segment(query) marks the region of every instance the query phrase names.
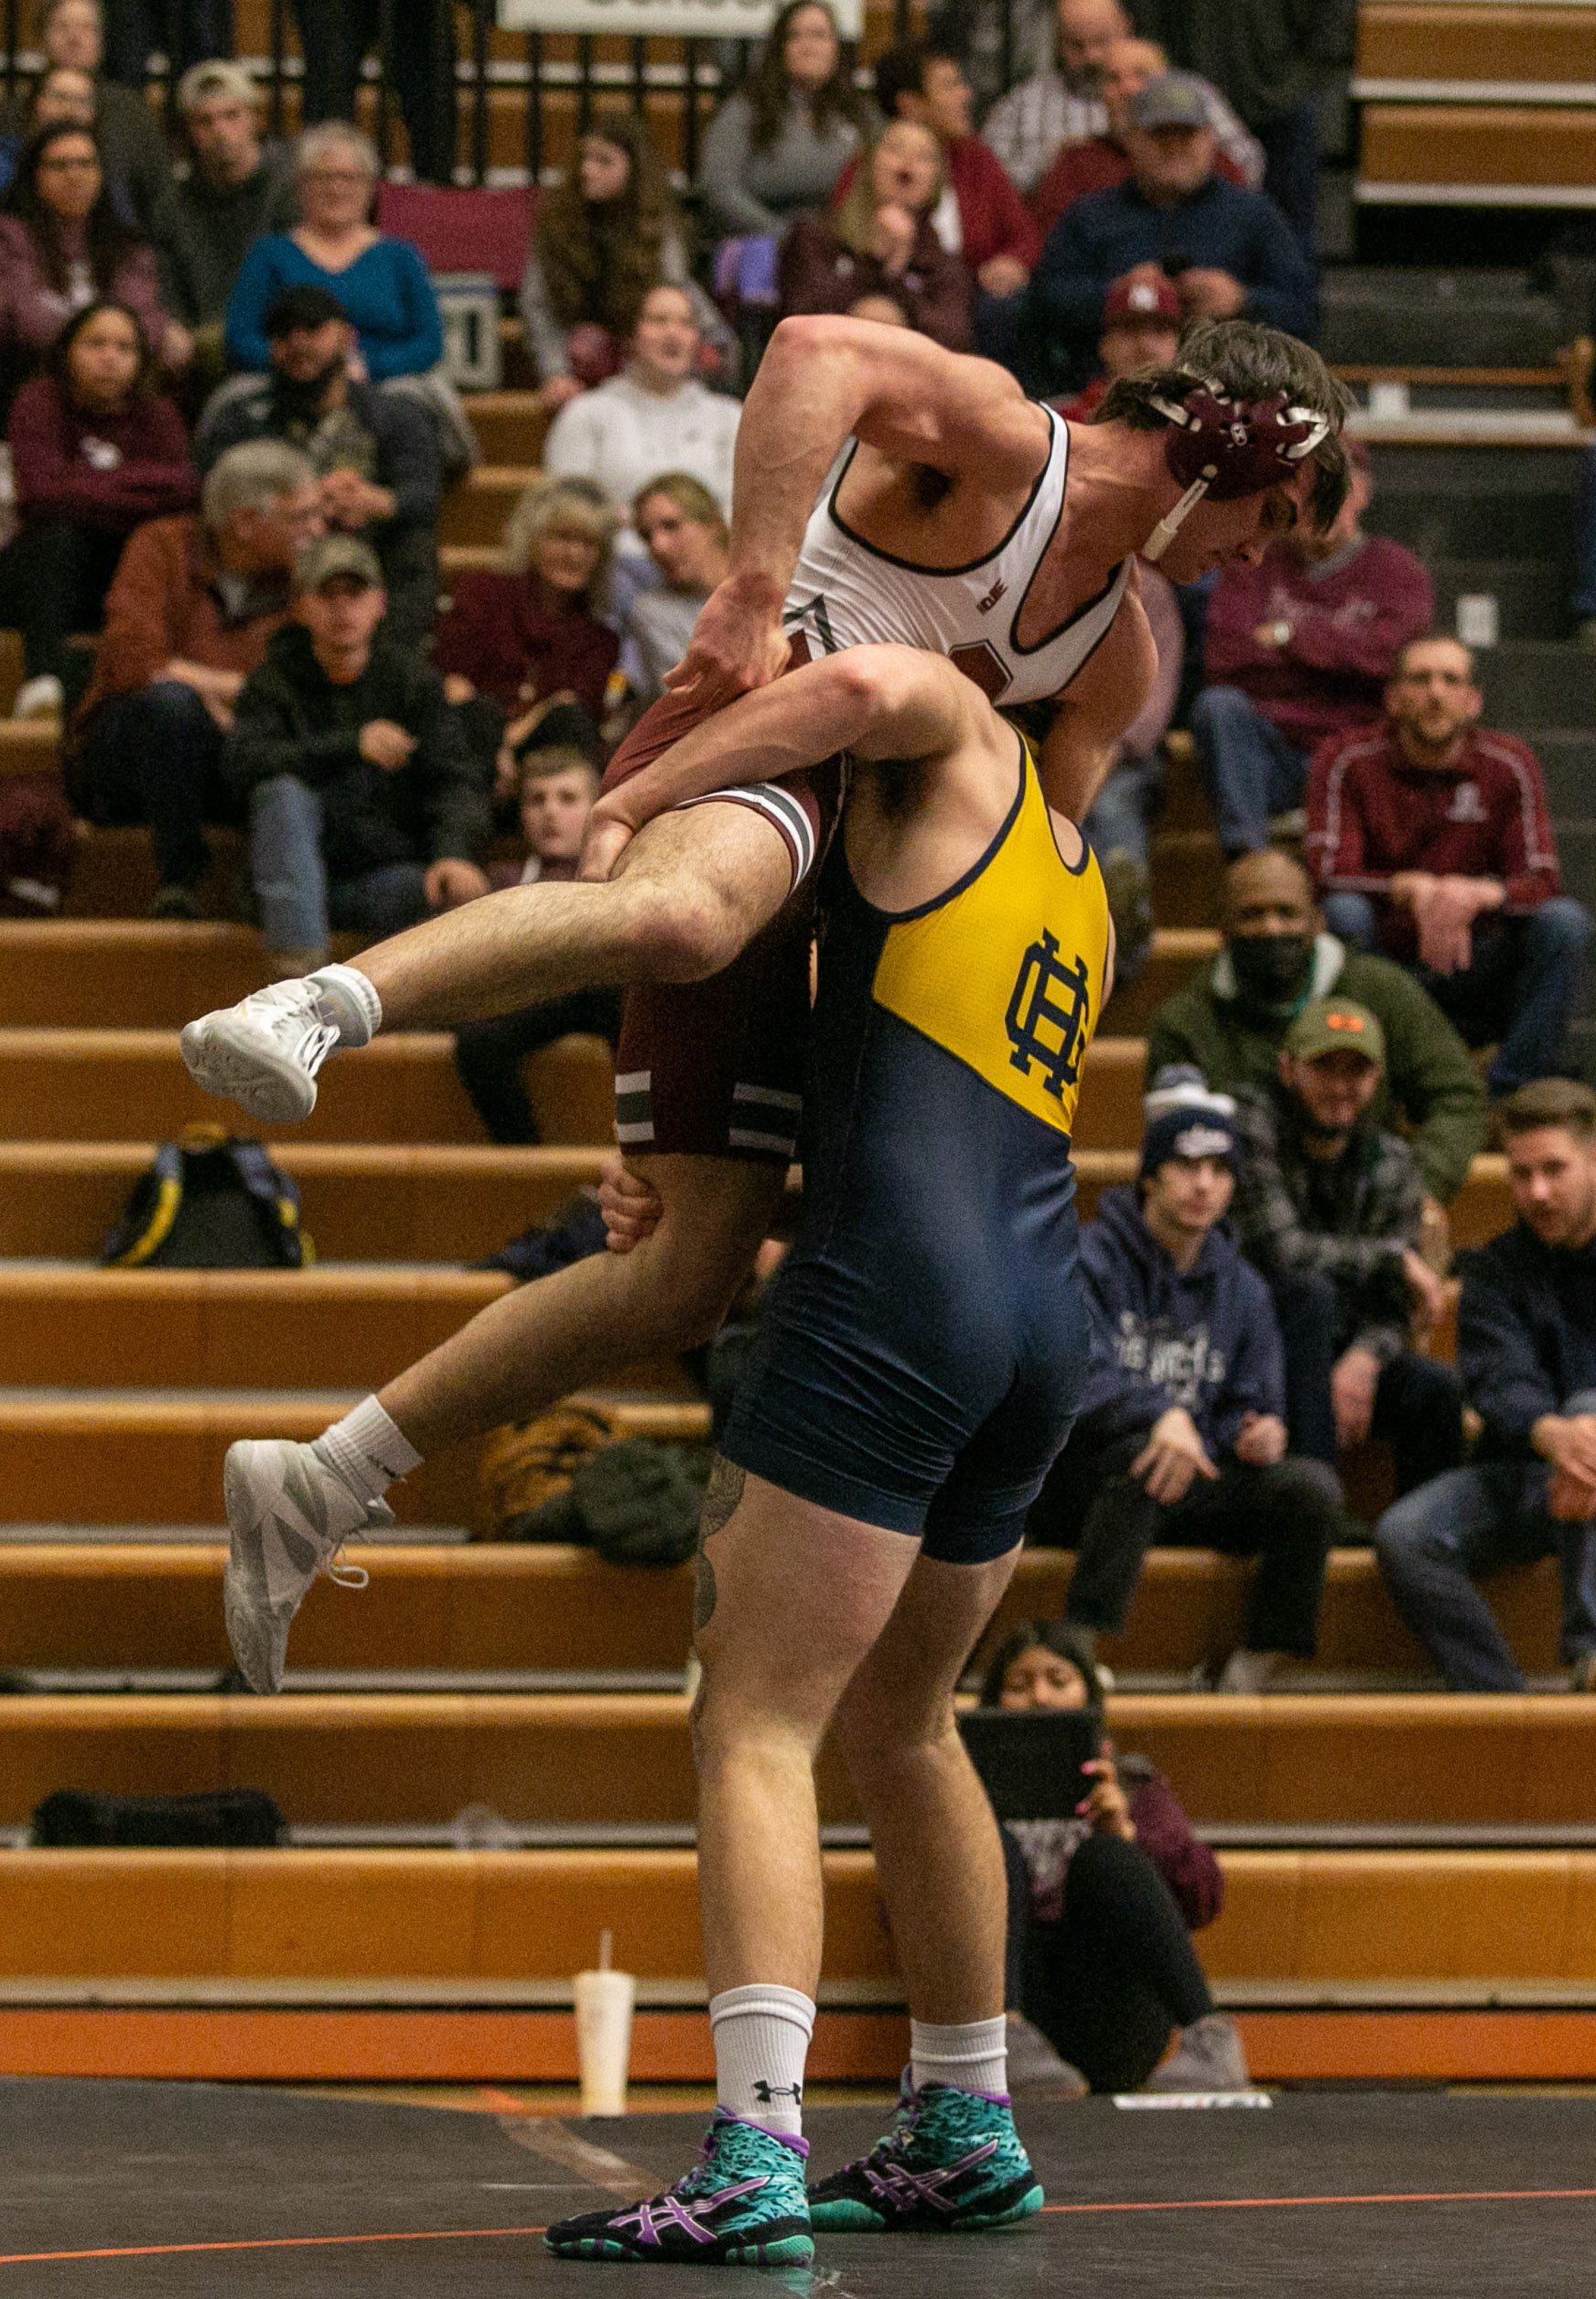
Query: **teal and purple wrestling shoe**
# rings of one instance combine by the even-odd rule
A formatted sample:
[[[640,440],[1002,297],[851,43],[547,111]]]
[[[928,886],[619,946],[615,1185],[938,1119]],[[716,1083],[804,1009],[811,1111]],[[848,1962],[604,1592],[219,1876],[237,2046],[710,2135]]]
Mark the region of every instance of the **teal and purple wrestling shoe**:
[[[868,2155],[846,2166],[809,2191],[810,2218],[816,2230],[975,2232],[1011,2225],[1041,2210],[1044,2195],[1016,2132],[1008,2099],[930,2083],[914,2091],[906,2070],[893,2128]]]
[[[779,2135],[717,2109],[698,2164],[664,2194],[613,2210],[583,2214],[549,2228],[545,2245],[561,2258],[597,2261],[808,2267],[814,2256],[804,2177],[808,2148],[803,2140]]]

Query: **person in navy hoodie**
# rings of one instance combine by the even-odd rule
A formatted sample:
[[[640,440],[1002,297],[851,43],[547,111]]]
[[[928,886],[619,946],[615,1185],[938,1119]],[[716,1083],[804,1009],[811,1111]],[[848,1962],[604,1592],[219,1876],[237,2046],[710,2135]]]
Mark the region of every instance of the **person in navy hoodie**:
[[[1290,1658],[1312,1657],[1327,1556],[1340,1521],[1342,1491],[1330,1468],[1287,1453],[1282,1345],[1268,1290],[1224,1228],[1239,1160],[1233,1100],[1210,1091],[1197,1070],[1181,1064],[1159,1073],[1146,1100],[1140,1174],[1136,1189],[1109,1189],[1082,1236],[1081,1263],[1094,1321],[1093,1365],[1076,1429],[1030,1515],[1029,1538],[1078,1549],[1065,1614],[1070,1628],[1095,1637],[1122,1629],[1149,1545],[1199,1545],[1260,1556],[1243,1646],[1230,1655],[1215,1679],[1220,1691],[1260,1691]]]

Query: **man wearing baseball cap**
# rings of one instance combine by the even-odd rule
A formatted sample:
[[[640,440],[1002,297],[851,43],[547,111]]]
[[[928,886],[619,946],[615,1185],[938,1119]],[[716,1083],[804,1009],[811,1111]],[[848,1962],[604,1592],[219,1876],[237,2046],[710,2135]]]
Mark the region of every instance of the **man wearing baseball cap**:
[[[1310,998],[1285,1034],[1275,1086],[1236,1090],[1236,1128],[1246,1155],[1232,1220],[1243,1251],[1270,1283],[1286,1347],[1288,1421],[1294,1447],[1327,1463],[1370,1436],[1392,1441],[1400,1494],[1457,1465],[1461,1449],[1461,1392],[1453,1368],[1413,1352],[1412,1333],[1435,1323],[1445,1307],[1441,1281],[1419,1256],[1424,1189],[1418,1162],[1406,1142],[1377,1127],[1369,1112],[1386,1066],[1384,1034],[1375,1014],[1354,1000],[1330,996]]]
[[[280,289],[267,308],[264,324],[272,362],[266,373],[236,378],[211,397],[195,439],[195,457],[203,473],[226,448],[246,439],[275,437],[308,455],[318,475],[324,520],[330,532],[360,536],[373,548],[383,567],[390,635],[417,645],[430,634],[436,616],[437,593],[437,529],[441,483],[437,431],[418,402],[358,379],[349,372],[358,336],[336,294],[307,280]]]
[[[1219,1690],[1259,1692],[1289,1659],[1312,1657],[1326,1559],[1340,1523],[1341,1492],[1335,1473],[1319,1462],[1289,1455],[1281,1342],[1267,1286],[1221,1225],[1231,1204],[1241,1157],[1233,1100],[1210,1092],[1194,1068],[1162,1071],[1146,1099],[1140,1174],[1136,1189],[1108,1189],[1082,1236],[1081,1259],[1095,1329],[1091,1373],[1075,1430],[1030,1515],[1027,1538],[1078,1549],[1065,1611],[1069,1625],[1090,1639],[1122,1630],[1148,1545],[1196,1545],[1261,1556],[1243,1643],[1215,1671]]]
[[[361,930],[378,939],[490,890],[482,865],[491,835],[486,772],[471,753],[437,670],[383,629],[386,602],[380,563],[368,545],[352,534],[328,534],[303,550],[295,561],[293,614],[241,693],[223,759],[224,776],[250,811],[252,875],[275,975],[326,962],[329,928]]]
[[[1283,217],[1269,200],[1218,177],[1204,84],[1188,73],[1168,72],[1148,81],[1133,100],[1123,139],[1132,171],[1126,183],[1076,200],[1051,231],[1028,291],[1028,329],[1056,372],[1079,374],[1102,329],[1105,297],[1113,284],[1126,277],[1175,278],[1185,318],[1252,318],[1310,340],[1317,319],[1317,278]]]

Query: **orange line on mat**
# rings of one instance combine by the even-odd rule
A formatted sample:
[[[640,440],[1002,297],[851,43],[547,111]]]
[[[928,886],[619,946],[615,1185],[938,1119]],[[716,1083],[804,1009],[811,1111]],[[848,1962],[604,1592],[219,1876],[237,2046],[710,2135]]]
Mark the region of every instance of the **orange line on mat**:
[[[1043,2205],[1043,2213],[1072,2215],[1182,2211],[1187,2210],[1237,2210],[1372,2205],[1506,2201],[1596,2199],[1596,2188],[1548,2190],[1457,2191],[1256,2198],[1253,2197]]]
[[[1190,2210],[1233,2210],[1401,2204],[1596,2199],[1596,2188],[1571,2189],[1432,2192],[1260,2198],[1256,2197],[1045,2205],[1043,2214],[1075,2215],[1168,2212]],[[7,2254],[0,2254],[0,2265],[292,2248],[318,2248],[414,2241],[469,2240],[541,2235],[546,2231],[542,2226],[492,2229],[408,2231],[305,2238],[282,2238]]]
[[[0,2254],[0,2265],[212,2252],[227,2252],[279,2248],[313,2248],[434,2240],[463,2240],[543,2235],[546,2229],[540,2226],[452,2230],[429,2230],[299,2238],[261,2239],[51,2251],[24,2254]]]

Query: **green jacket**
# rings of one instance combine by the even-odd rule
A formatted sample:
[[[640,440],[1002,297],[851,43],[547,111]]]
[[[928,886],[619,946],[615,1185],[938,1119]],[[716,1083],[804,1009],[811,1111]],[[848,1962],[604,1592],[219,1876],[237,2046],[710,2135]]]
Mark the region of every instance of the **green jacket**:
[[[1387,1074],[1371,1109],[1375,1124],[1391,1128],[1400,1117],[1411,1129],[1427,1191],[1444,1206],[1455,1196],[1486,1136],[1486,1094],[1459,1035],[1425,991],[1401,966],[1385,957],[1349,951],[1333,936],[1321,933],[1316,939],[1311,977],[1304,997],[1335,991],[1367,1007],[1380,1021],[1386,1042]],[[1149,1080],[1167,1063],[1192,1063],[1217,1091],[1248,1085],[1267,1089],[1278,1078],[1278,1053],[1289,1018],[1265,1014],[1238,1001],[1229,954],[1223,949],[1210,966],[1156,1010],[1148,1037],[1147,1071]]]

